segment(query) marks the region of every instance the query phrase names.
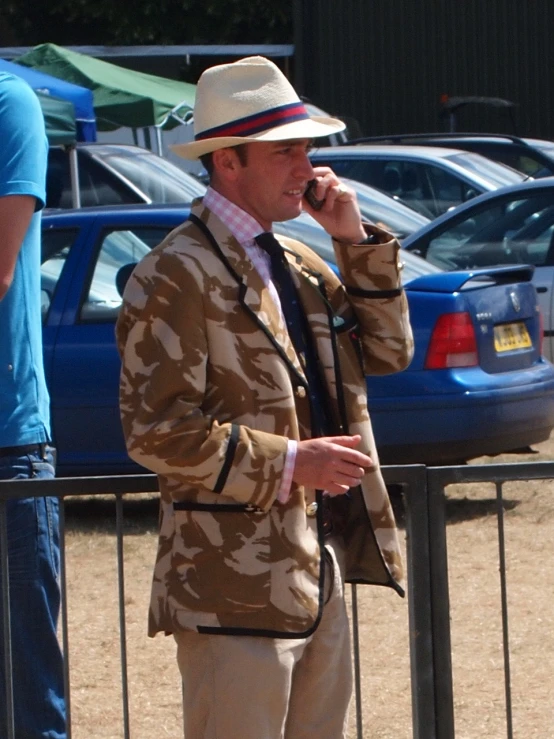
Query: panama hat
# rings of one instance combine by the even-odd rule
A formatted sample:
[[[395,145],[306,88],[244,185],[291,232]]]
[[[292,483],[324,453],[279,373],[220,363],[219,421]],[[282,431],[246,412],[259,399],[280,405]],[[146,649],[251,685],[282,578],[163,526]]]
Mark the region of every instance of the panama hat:
[[[309,115],[294,89],[282,72],[272,61],[260,56],[255,56],[242,59],[233,63],[211,67],[202,74],[197,85],[194,113],[195,141],[169,147],[178,155],[187,159],[194,159],[219,149],[254,141],[275,141],[326,136],[344,129],[346,124],[335,118]]]

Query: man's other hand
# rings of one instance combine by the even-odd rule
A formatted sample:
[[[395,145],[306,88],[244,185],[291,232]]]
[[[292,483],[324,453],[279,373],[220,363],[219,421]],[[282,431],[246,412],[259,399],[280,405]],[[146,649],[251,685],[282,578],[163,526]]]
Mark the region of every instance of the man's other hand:
[[[322,437],[298,442],[293,477],[294,481],[298,484],[325,491],[332,496],[345,494],[350,488],[359,485],[368,468],[372,467],[373,463],[370,457],[356,449],[361,440],[361,435],[346,436]]]

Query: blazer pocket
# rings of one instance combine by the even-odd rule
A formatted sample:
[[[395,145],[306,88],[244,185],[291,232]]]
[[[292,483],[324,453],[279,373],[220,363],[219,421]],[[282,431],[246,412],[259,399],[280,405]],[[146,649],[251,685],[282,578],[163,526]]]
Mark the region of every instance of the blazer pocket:
[[[339,342],[343,342],[346,334],[350,345],[353,348],[357,363],[364,374],[364,369],[363,350],[360,335],[360,328],[356,316],[353,316],[348,319],[335,318],[334,322],[334,329]]]
[[[354,315],[347,318],[343,318],[339,316],[334,316],[333,321],[333,328],[336,334],[340,334],[351,331],[359,329],[359,324],[356,316]]]
[[[188,510],[174,509],[175,527],[172,551],[172,561],[169,587],[170,594],[177,608],[221,614],[232,613],[251,613],[267,607],[270,597],[271,572],[270,563],[270,514],[256,510],[247,510],[245,506],[229,504],[203,504],[193,503]]]

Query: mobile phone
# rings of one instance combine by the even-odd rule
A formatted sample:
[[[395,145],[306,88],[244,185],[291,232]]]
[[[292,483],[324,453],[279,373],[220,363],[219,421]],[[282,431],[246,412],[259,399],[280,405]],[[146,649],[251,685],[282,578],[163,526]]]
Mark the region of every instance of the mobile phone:
[[[308,182],[307,188],[304,194],[304,197],[309,204],[314,210],[319,211],[323,206],[326,199],[320,200],[315,197],[314,191],[317,184],[317,179],[313,179]]]

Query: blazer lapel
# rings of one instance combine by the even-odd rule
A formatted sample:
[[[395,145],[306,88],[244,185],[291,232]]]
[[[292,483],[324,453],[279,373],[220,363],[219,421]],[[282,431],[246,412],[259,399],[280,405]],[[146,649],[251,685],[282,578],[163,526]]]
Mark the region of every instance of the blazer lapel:
[[[241,287],[239,293],[239,301],[252,317],[296,375],[306,384],[306,379],[299,359],[289,336],[284,319],[269,290],[264,284],[261,277],[243,248],[217,216],[200,204],[194,204],[191,213],[202,222],[214,238],[220,257]]]

